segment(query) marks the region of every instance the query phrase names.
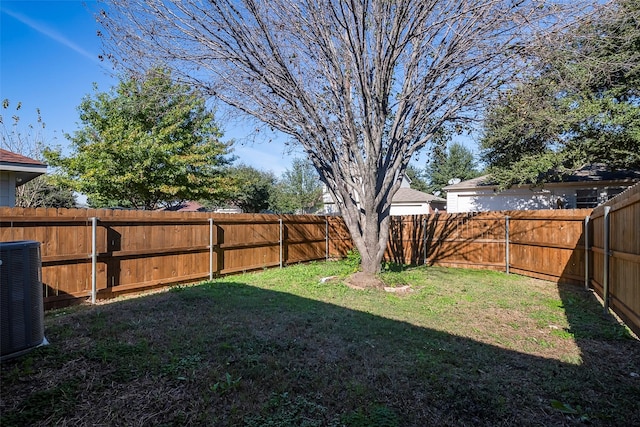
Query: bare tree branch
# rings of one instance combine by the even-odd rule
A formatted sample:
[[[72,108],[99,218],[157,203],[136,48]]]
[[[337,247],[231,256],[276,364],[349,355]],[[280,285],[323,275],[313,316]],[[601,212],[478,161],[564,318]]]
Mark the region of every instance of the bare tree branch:
[[[158,62],[175,70],[174,74],[243,112],[293,137],[305,150],[342,210],[343,216],[362,255],[364,270],[376,271],[386,247],[390,204],[410,159],[444,130],[476,120],[488,97],[517,74],[525,63],[523,54],[546,34],[581,17],[576,2],[533,0],[218,0],[209,1],[109,0],[99,18],[109,37],[105,39],[105,51],[127,69],[143,70]]]

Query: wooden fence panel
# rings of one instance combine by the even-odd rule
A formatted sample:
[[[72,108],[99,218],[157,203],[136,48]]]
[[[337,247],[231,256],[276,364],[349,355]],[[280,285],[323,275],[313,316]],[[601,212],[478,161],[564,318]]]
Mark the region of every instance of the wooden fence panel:
[[[637,198],[635,202],[622,206],[611,213],[611,266],[610,291],[613,298],[612,308],[620,312],[622,317],[628,319],[636,325],[636,330],[640,330],[640,237],[638,233],[629,235],[629,230],[640,230],[640,203]]]
[[[426,228],[427,237],[426,241],[427,263],[431,265],[438,265],[503,270],[505,266],[505,224],[504,215],[492,213],[484,213],[482,214],[439,214],[430,216]]]
[[[590,244],[590,260],[589,264],[590,276],[589,281],[591,286],[599,295],[603,295],[604,271],[604,254],[603,250],[604,246],[604,216],[602,212],[597,212],[595,209],[590,218],[590,226],[589,231],[591,235]]]
[[[326,222],[324,217],[312,216],[284,216],[285,237],[284,242],[286,249],[286,256],[283,261],[288,264],[328,258],[327,257],[326,236]]]
[[[354,245],[347,227],[342,217],[330,216],[326,218],[328,225],[329,255],[330,259],[340,259],[345,257],[349,251],[353,249]]]
[[[209,240],[209,228],[208,219],[204,217],[192,218],[187,215],[178,216],[174,213],[162,212],[127,211],[103,211],[98,213],[98,260],[101,267],[98,279],[98,289],[103,293],[111,294],[180,282],[206,278],[209,274],[208,250]]]
[[[512,271],[556,281],[564,281],[574,283],[584,283],[585,261],[584,236],[584,218],[592,211],[587,209],[567,211],[520,211],[490,212],[467,214],[441,214],[425,216],[392,217],[389,244],[385,258],[389,261],[407,264],[419,264],[425,262],[431,264],[475,268],[506,270],[506,247],[507,217],[509,222],[509,264]]]
[[[88,296],[90,289],[90,274],[91,232],[90,224],[85,214],[87,210],[47,209],[26,209],[0,208],[0,241],[32,240],[41,242],[42,269],[43,275],[43,294],[45,300],[71,298],[79,296]]]
[[[415,265],[424,263],[425,255],[425,221],[427,221],[427,216],[418,215],[416,216],[393,216],[390,220],[390,231],[388,243],[385,255],[387,261],[402,265],[404,264]]]
[[[601,296],[614,312],[620,316],[635,333],[640,334],[640,202],[640,184],[636,184],[603,205],[594,209],[591,222],[594,236],[592,249],[593,257],[591,284],[596,292]],[[609,240],[605,242],[605,212],[609,209]],[[605,277],[605,263],[608,259],[609,275]],[[605,248],[605,243],[609,243],[609,251],[607,255]]]
[[[524,212],[520,211],[509,212],[509,227],[510,271],[517,273],[549,280],[579,285],[584,283],[585,277],[584,219],[592,212],[588,208],[579,210],[537,211]]]
[[[218,262],[216,274],[226,274],[276,266],[280,265],[280,229],[279,218],[272,215],[258,215],[254,218],[250,215],[236,215],[228,214],[214,217],[216,226]]]

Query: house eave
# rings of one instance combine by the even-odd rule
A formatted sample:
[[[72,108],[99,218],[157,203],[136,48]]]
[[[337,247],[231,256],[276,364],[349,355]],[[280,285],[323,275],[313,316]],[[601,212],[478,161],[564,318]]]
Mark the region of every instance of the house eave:
[[[0,172],[14,173],[16,187],[25,184],[41,175],[45,174],[47,170],[47,165],[33,165],[9,163],[5,162],[0,162]]]

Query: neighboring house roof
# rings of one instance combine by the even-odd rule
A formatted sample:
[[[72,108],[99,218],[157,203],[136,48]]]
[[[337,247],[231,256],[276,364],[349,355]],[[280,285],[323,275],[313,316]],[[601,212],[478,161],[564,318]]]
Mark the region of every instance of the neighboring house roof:
[[[47,169],[47,165],[39,161],[4,149],[0,149],[0,171],[5,171],[14,173],[16,178],[16,186],[21,185],[45,173]]]
[[[485,186],[493,185],[493,183],[489,182],[490,175],[484,175],[479,177],[464,181],[459,182],[459,183],[443,187],[443,190],[446,191],[461,189],[471,189],[480,187]]]
[[[446,203],[445,199],[413,189],[409,188],[400,188],[392,198],[392,203],[397,202],[397,203],[416,202],[424,203],[439,202]]]
[[[595,182],[618,181],[634,182],[640,180],[640,170],[623,170],[611,171],[606,165],[600,164],[589,165],[576,171],[572,174],[563,177],[554,182]]]
[[[640,180],[640,171],[636,170],[625,170],[613,171],[602,164],[594,164],[582,168],[570,174],[556,174],[545,184],[568,183],[588,183],[611,182],[627,182],[632,183]],[[490,175],[484,175],[479,177],[444,187],[444,191],[473,189],[478,188],[495,186],[496,184],[490,180]]]
[[[6,150],[0,148],[0,164],[18,164],[27,165],[46,166],[45,164],[37,160]]]

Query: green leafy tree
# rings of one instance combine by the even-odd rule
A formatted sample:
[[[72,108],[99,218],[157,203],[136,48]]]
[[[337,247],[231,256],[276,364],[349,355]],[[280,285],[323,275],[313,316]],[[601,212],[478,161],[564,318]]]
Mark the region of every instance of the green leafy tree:
[[[281,213],[298,213],[300,214],[311,213],[319,208],[322,200],[322,186],[320,182],[318,174],[310,163],[302,159],[294,159],[292,163],[291,169],[286,170],[274,189],[274,193],[271,199],[271,205],[274,211]]]
[[[59,150],[45,152],[50,164],[58,166],[66,180],[78,191],[87,195],[91,204],[96,207],[123,206],[138,209],[155,209],[161,206],[168,206],[188,200],[216,200],[224,198],[232,180],[221,172],[229,162],[229,145],[220,141],[222,134],[214,120],[214,114],[206,108],[204,97],[198,92],[173,81],[169,72],[162,69],[153,69],[140,79],[132,77],[123,81],[109,92],[97,92],[92,96],[86,96],[78,108],[83,127],[69,137],[73,153],[65,158]]]
[[[601,7],[596,16],[557,38],[547,49],[539,52],[539,65],[530,79],[502,96],[493,106],[486,118],[483,138],[481,142],[482,158],[491,168],[492,175],[502,187],[528,182],[539,183],[556,176],[592,163],[604,163],[614,169],[640,169],[640,3],[636,0],[618,0]]]
[[[425,171],[425,176],[428,183],[427,192],[432,193],[439,191],[448,184],[451,179],[457,178],[461,180],[466,180],[474,178],[480,175],[477,169],[473,154],[470,150],[460,143],[454,142],[449,146],[448,150],[435,155],[431,161],[427,164]]]
[[[258,213],[270,209],[270,200],[273,195],[277,179],[273,173],[259,170],[253,167],[242,164],[229,169],[229,175],[234,178],[235,183],[234,188],[230,191],[229,196],[225,199],[224,204],[238,206],[244,213]]]

